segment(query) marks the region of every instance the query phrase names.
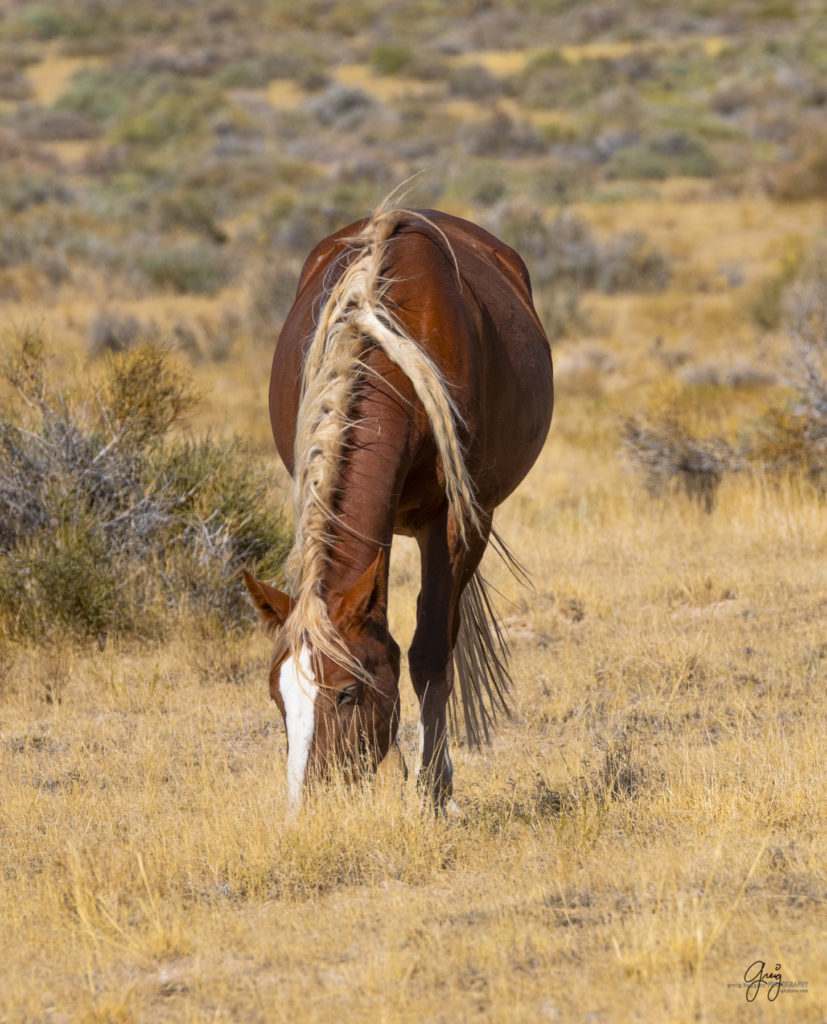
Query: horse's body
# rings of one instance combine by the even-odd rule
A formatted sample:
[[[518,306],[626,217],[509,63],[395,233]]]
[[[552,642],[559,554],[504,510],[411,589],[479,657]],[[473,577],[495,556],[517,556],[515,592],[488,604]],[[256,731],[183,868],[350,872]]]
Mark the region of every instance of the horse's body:
[[[477,226],[443,213],[390,210],[348,227],[320,243],[309,256],[275,352],[270,385],[270,414],[277,450],[295,481],[296,544],[288,564],[292,598],[248,577],[248,586],[264,618],[281,630],[269,686],[287,721],[290,798],[298,801],[304,780],[335,761],[352,762],[356,755],[376,764],[394,743],[398,722],[399,650],[387,628],[388,554],[394,532],[415,536],[420,549],[422,578],[409,666],[420,707],[421,768],[439,801],[450,795],[452,770],[447,746],[446,707],[453,683],[454,651],[461,625],[466,646],[461,682],[469,737],[477,741],[488,716],[480,695],[501,696],[502,668],[484,614],[487,604],[476,570],[489,539],[494,508],[521,482],[541,450],[550,424],[553,396],[550,348],[532,304],[528,272],[517,253]]]

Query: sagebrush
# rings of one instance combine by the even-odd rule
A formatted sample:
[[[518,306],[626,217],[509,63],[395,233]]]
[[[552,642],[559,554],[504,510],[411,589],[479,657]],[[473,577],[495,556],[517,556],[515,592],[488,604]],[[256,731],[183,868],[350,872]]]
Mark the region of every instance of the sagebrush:
[[[0,628],[14,636],[38,636],[58,630],[105,639],[109,634],[165,635],[185,613],[203,624],[239,625],[252,621],[238,580],[242,565],[276,577],[289,543],[288,529],[268,492],[264,473],[237,439],[188,439],[177,429],[197,399],[186,377],[168,350],[146,345],[110,358],[99,385],[65,394],[49,382],[47,353],[39,335],[25,334],[3,374],[14,395],[0,416]]]
[[[813,274],[791,285],[784,297],[785,323],[790,343],[783,369],[790,396],[784,404],[771,404],[754,426],[733,444],[722,438],[696,437],[673,411],[653,420],[634,415],[625,419],[620,428],[622,444],[629,458],[643,473],[645,486],[653,494],[663,493],[676,483],[690,496],[700,500],[709,512],[713,506],[718,486],[726,475],[749,469],[769,474],[801,474],[822,489],[827,478],[827,278]]]

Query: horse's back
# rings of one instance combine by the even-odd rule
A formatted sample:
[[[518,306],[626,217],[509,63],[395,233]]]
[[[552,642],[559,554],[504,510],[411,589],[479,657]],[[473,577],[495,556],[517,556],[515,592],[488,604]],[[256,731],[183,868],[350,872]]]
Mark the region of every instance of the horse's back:
[[[553,389],[550,346],[533,306],[529,274],[521,258],[514,250],[477,225],[439,211],[418,211],[400,222],[387,249],[386,277],[390,282],[385,301],[400,325],[432,359],[447,382],[462,421],[467,462],[482,506],[492,508],[517,486],[540,452],[551,420]],[[275,355],[271,385],[271,414],[277,446],[287,466],[291,468],[291,435],[300,389],[302,352],[324,297],[351,259],[352,241],[369,222],[360,220],[322,241],[308,257],[300,278],[296,300],[284,326]]]

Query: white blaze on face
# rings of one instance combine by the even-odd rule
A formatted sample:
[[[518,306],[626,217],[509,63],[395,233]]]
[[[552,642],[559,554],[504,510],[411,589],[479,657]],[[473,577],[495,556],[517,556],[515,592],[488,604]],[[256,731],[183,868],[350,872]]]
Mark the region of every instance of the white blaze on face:
[[[318,690],[312,669],[310,653],[307,647],[303,646],[297,663],[293,657],[288,658],[282,666],[279,677],[279,688],[284,705],[288,743],[287,774],[289,802],[294,808],[301,804],[302,790],[314,728],[314,718],[315,702]]]

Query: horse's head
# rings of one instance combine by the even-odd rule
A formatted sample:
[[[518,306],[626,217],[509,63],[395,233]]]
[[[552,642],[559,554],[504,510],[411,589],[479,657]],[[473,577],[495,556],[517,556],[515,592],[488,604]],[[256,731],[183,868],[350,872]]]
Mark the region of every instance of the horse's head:
[[[343,596],[331,596],[326,605],[329,617],[353,664],[350,668],[304,643],[297,654],[288,648],[278,651],[270,672],[270,692],[285,720],[288,747],[287,776],[291,803],[299,803],[304,784],[327,775],[336,764],[352,776],[375,767],[388,752],[397,734],[400,651],[387,626],[387,557],[381,548],[376,559]],[[245,582],[264,623],[273,630],[282,629],[290,616],[300,612],[289,596],[245,573]]]

